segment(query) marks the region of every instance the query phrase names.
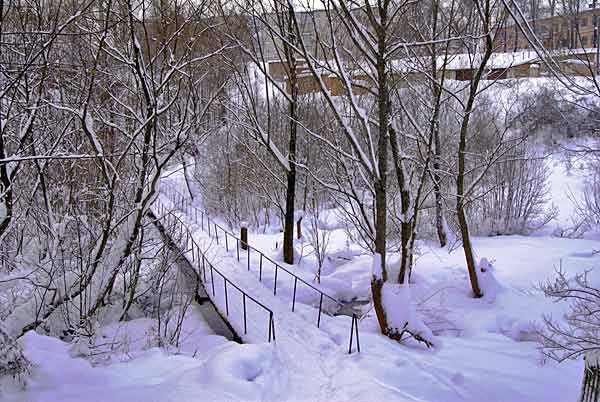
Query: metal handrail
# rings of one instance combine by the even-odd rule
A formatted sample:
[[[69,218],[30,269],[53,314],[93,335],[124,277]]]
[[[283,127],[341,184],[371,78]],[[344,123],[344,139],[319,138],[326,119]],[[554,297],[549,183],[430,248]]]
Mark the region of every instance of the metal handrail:
[[[270,262],[279,269],[281,269],[304,284],[342,307],[343,303],[337,299],[311,284],[302,278],[281,265],[269,257],[260,250],[252,246],[246,242],[246,246],[250,249],[255,251],[263,258]],[[173,190],[180,198],[182,205],[185,204],[189,207],[201,213],[202,215],[206,214],[208,222],[208,228],[210,228],[210,222],[211,220],[207,212],[200,210],[189,203],[177,190]],[[242,240],[224,228],[213,221],[213,225],[214,227],[222,230],[224,234],[232,237],[238,242],[242,242]],[[215,229],[215,233],[218,239],[218,235]],[[239,251],[238,253],[238,261],[239,259]],[[175,203],[175,200],[170,200]]]
[[[204,281],[206,283],[206,265],[208,264],[211,274],[212,279],[214,271],[223,278],[225,288],[226,316],[229,316],[227,285],[228,283],[241,293],[243,297],[243,309],[244,333],[247,334],[246,299],[249,299],[269,313],[268,336],[268,342],[270,343],[271,339],[275,340],[275,336],[274,315],[273,311],[261,302],[246,292],[218,269],[210,262],[198,244],[194,239],[190,231],[182,221],[175,215],[169,212],[169,214],[164,214],[164,208],[162,204],[159,204],[158,208],[163,208],[163,211],[159,213],[162,216],[170,215],[174,219],[174,223],[179,225],[179,230],[182,235],[185,229],[186,237],[186,245],[191,239],[192,245],[191,253],[193,262],[195,256],[201,256],[202,260],[202,269]],[[214,284],[214,280],[211,279],[213,298],[216,294]],[[197,250],[194,256],[194,246]],[[210,298],[210,292],[207,291],[207,294]]]
[[[278,269],[281,269],[294,278],[294,287],[292,307],[293,312],[295,308],[295,302],[297,281],[299,281],[320,294],[319,309],[317,323],[317,327],[320,327],[323,298],[326,297],[334,302],[339,306],[343,306],[343,303],[314,286],[276,262],[259,250],[248,243],[243,241],[235,235],[213,221],[214,230],[217,243],[219,245],[219,238],[217,229],[221,229],[225,235],[225,244],[228,252],[228,245],[227,234],[235,239],[237,247],[237,258],[240,262],[239,246],[241,241],[246,245],[248,252],[248,256],[247,260],[248,266],[248,270],[250,270],[250,250],[253,250],[261,256],[259,280],[262,276],[262,258],[266,259],[275,266],[274,293],[276,296],[277,278]],[[204,231],[204,216],[206,213],[207,219],[207,225],[209,237],[211,237],[211,230],[210,232],[211,221],[210,217],[206,211],[200,210],[194,206],[176,189],[171,187],[172,192],[179,197],[179,202],[181,210],[187,214],[191,207],[195,212],[195,220],[198,220],[197,214],[199,210],[201,214],[201,227]],[[350,341],[348,353],[352,354],[353,339],[355,334],[356,339],[357,350],[360,354],[360,347],[358,325],[360,319],[353,312],[352,319],[352,323],[350,331]],[[177,200],[168,196],[175,207],[178,203]],[[237,290],[243,291],[236,286]],[[195,242],[192,237],[193,245]],[[271,321],[269,327],[271,330]]]

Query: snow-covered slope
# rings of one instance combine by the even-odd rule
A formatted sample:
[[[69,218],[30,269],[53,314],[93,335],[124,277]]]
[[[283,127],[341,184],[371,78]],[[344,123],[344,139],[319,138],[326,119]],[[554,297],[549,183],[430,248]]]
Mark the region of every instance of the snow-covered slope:
[[[265,269],[263,281],[259,282],[255,271],[247,271],[244,258],[239,264],[233,251],[226,252],[222,244],[216,245],[191,217],[180,214],[213,263],[229,277],[275,312],[276,339],[274,343],[266,344],[266,319],[257,310],[251,313],[246,345],[236,344],[211,334],[199,316],[189,321],[185,328],[202,328],[198,334],[189,336],[185,346],[175,354],[154,348],[145,349],[143,343],[108,364],[92,367],[88,361],[74,357],[69,344],[30,332],[21,341],[27,355],[35,365],[26,391],[6,387],[0,399],[13,402],[28,401],[314,401],[574,401],[578,393],[583,364],[579,361],[562,363],[542,362],[537,343],[532,342],[537,324],[545,313],[560,315],[564,307],[544,298],[534,286],[547,279],[559,265],[571,274],[598,266],[600,242],[546,236],[503,236],[474,239],[474,246],[479,256],[492,260],[499,289],[493,298],[478,300],[471,298],[461,249],[448,252],[428,242],[420,242],[414,277],[413,292],[417,308],[437,335],[436,347],[430,350],[414,344],[400,345],[380,335],[372,311],[360,323],[361,354],[347,355],[350,318],[323,316],[320,329],[316,327],[314,299],[305,294],[292,314],[290,307],[292,285],[289,278],[281,277],[277,297],[271,291],[273,276]],[[323,288],[339,297],[368,297],[372,257],[348,246],[342,229],[333,229],[330,250],[335,257],[323,278]],[[250,243],[276,259],[279,251],[275,246],[280,234],[259,235],[251,232]],[[306,254],[299,265],[293,268],[306,278],[313,278],[314,258]],[[240,329],[240,300],[230,300],[231,321]],[[139,335],[145,324],[141,322],[124,331]],[[571,177],[566,175],[553,181],[557,190]],[[176,185],[181,178],[174,175],[169,179]],[[214,285],[224,286],[218,278]]]

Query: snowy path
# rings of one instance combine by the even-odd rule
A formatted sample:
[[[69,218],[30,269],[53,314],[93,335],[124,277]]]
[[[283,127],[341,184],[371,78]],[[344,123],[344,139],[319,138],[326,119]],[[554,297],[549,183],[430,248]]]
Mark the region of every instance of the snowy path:
[[[314,308],[298,303],[296,312],[292,312],[290,302],[274,295],[272,290],[259,281],[255,274],[247,270],[247,263],[243,258],[238,262],[234,247],[228,253],[223,245],[218,246],[192,217],[177,213],[178,219],[184,222],[196,242],[207,257],[226,277],[273,311],[276,333],[276,340],[270,365],[276,378],[271,378],[262,400],[271,401],[293,400],[301,395],[301,400],[322,401],[338,400],[342,401],[357,400],[357,384],[364,384],[370,390],[364,393],[367,400],[373,397],[372,384],[376,381],[361,370],[344,370],[345,361],[352,361],[354,357],[348,355],[346,349],[349,339],[349,330],[346,338],[333,337],[327,332],[318,328],[314,319],[319,312]],[[231,290],[225,307],[224,284],[222,278],[218,275],[213,274],[215,293],[211,294],[222,313],[228,314],[229,320],[244,340],[251,342],[265,342],[268,325],[266,316],[257,308],[253,308],[247,303],[247,334],[243,335],[243,305],[238,298],[231,297]],[[399,390],[381,387],[377,399],[398,400]],[[351,317],[335,317],[336,321],[344,320],[350,329]],[[205,285],[210,294],[213,284],[208,277]],[[171,203],[164,197],[160,200],[166,205]],[[328,318],[323,317],[322,325],[326,327]],[[405,395],[401,400],[416,400]],[[340,387],[340,384],[354,384],[350,387]],[[344,388],[353,391],[349,394],[344,392]]]
[[[433,250],[419,259],[420,282],[426,294],[439,288],[438,299],[429,303],[448,312],[457,330],[441,336],[434,350],[400,344],[380,335],[375,318],[368,316],[360,325],[361,353],[347,354],[350,318],[322,316],[320,329],[316,327],[317,310],[312,299],[297,299],[296,311],[292,313],[288,278],[279,275],[277,297],[273,296],[272,281],[264,274],[261,283],[256,272],[248,272],[244,255],[238,263],[235,248],[226,251],[222,240],[217,244],[189,217],[176,211],[165,219],[183,218],[194,239],[229,282],[225,282],[213,271],[213,282],[207,269],[206,290],[246,343],[234,343],[212,333],[197,311],[191,311],[184,325],[186,333],[181,349],[168,351],[146,346],[155,321],[147,318],[136,319],[123,326],[102,328],[102,335],[123,331],[125,353],[114,355],[115,360],[109,365],[91,366],[90,362],[72,355],[72,345],[31,332],[20,340],[28,356],[35,364],[28,388],[0,395],[0,400],[14,402],[30,401],[101,402],[142,401],[172,402],[225,401],[339,401],[376,402],[403,401],[456,402],[521,402],[541,401],[564,402],[576,400],[582,369],[582,361],[541,364],[536,342],[516,341],[521,330],[528,330],[530,322],[551,309],[553,304],[531,291],[531,283],[545,279],[552,271],[552,262],[560,256],[568,270],[582,270],[600,262],[600,256],[590,257],[590,249],[599,249],[599,242],[553,238],[524,238],[518,236],[476,239],[479,251],[497,257],[498,277],[505,286],[492,304],[471,298],[460,253],[445,256]],[[369,261],[360,256],[335,270],[349,280],[367,285]],[[269,311],[273,311],[277,341],[268,344]],[[169,230],[173,238],[185,241],[188,233]],[[187,258],[198,269],[198,258],[187,252]],[[247,331],[244,335],[244,299],[246,299]],[[253,304],[248,297],[254,297],[268,309]],[[233,284],[245,290],[247,298],[238,293]],[[174,184],[182,177],[173,174]],[[224,299],[226,285],[230,296]],[[159,202],[169,203],[164,196]]]
[[[272,296],[273,277],[264,269],[261,283],[256,272],[248,272],[245,254],[238,263],[235,247],[229,242],[229,253],[225,249],[222,236],[218,246],[191,216],[180,214],[207,255],[227,276],[274,311],[277,337],[268,366],[264,368],[262,400],[411,401],[461,401],[502,400],[521,401],[542,400],[565,401],[573,399],[579,385],[575,379],[580,371],[579,363],[539,366],[539,355],[533,342],[518,342],[497,333],[466,331],[464,337],[444,337],[437,349],[426,351],[416,348],[402,346],[381,336],[371,322],[361,324],[361,339],[362,353],[348,356],[350,317],[331,317],[323,315],[320,329],[316,328],[317,310],[309,305],[296,303],[296,313],[291,313],[290,283],[280,275],[278,283],[278,297]],[[253,311],[245,340],[254,343],[265,342],[267,324],[258,311]],[[240,305],[229,300],[230,319],[236,328],[240,328]],[[314,305],[314,297],[296,299]],[[510,374],[510,367],[521,366],[519,373]],[[223,286],[222,281],[215,277],[216,289]],[[478,303],[479,308],[487,310],[489,305]],[[251,257],[254,270],[257,257]],[[492,320],[497,312],[490,311]],[[468,303],[477,303],[469,299]]]
[[[579,363],[539,366],[535,344],[514,341],[502,335],[488,333],[462,338],[447,337],[437,350],[425,352],[419,349],[403,347],[377,334],[376,330],[361,331],[362,354],[347,355],[349,317],[333,317],[323,316],[320,330],[315,325],[316,308],[297,302],[295,314],[291,312],[291,302],[283,291],[274,297],[269,280],[260,282],[255,272],[248,271],[245,256],[238,262],[235,248],[226,251],[222,240],[220,246],[189,216],[179,213],[179,218],[185,221],[195,240],[213,263],[229,278],[273,311],[277,338],[260,379],[263,383],[260,400],[267,401],[301,400],[322,401],[466,401],[494,400],[531,401],[533,396],[541,400],[568,401],[575,395],[578,385],[573,379],[580,370]],[[248,334],[243,337],[246,341],[256,343],[265,342],[267,321],[256,309],[249,312]],[[235,328],[243,328],[241,302],[229,298],[229,317]],[[217,304],[224,309],[223,293],[216,291]],[[224,283],[215,275],[215,289],[223,289]],[[518,373],[508,374],[515,365],[522,367]],[[485,304],[479,307],[487,309]]]

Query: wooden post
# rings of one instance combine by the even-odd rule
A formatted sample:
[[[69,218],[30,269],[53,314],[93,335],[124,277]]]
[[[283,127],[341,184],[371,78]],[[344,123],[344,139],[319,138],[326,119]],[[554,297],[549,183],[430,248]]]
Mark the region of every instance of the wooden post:
[[[247,250],[248,248],[248,229],[246,224],[243,224],[241,227],[241,231],[240,235],[241,241],[241,247],[243,250]]]
[[[297,233],[297,239],[301,239],[302,237],[302,227],[301,222],[302,224],[302,218],[299,218],[297,221],[296,225]]]

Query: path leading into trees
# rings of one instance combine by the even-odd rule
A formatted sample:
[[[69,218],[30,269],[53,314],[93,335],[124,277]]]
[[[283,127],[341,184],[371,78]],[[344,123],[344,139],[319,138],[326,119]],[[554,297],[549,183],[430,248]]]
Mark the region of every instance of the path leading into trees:
[[[238,261],[237,248],[231,247],[227,251],[222,239],[220,244],[206,232],[202,230],[200,222],[176,206],[167,189],[183,185],[182,178],[173,174],[169,179],[164,179],[161,187],[163,191],[153,206],[153,211],[174,236],[181,252],[203,280],[208,296],[245,343],[263,344],[271,338],[272,349],[269,362],[265,362],[264,375],[269,376],[269,385],[262,400],[282,401],[301,395],[303,400],[325,401],[374,400],[418,400],[397,389],[382,387],[373,387],[375,380],[368,372],[359,368],[355,363],[361,358],[359,354],[348,355],[348,348],[352,318],[323,316],[319,329],[313,319],[319,313],[315,308],[298,302],[293,313],[289,300],[274,295],[273,290],[265,286],[254,273],[248,270],[245,256]],[[270,313],[274,324],[269,325]]]

